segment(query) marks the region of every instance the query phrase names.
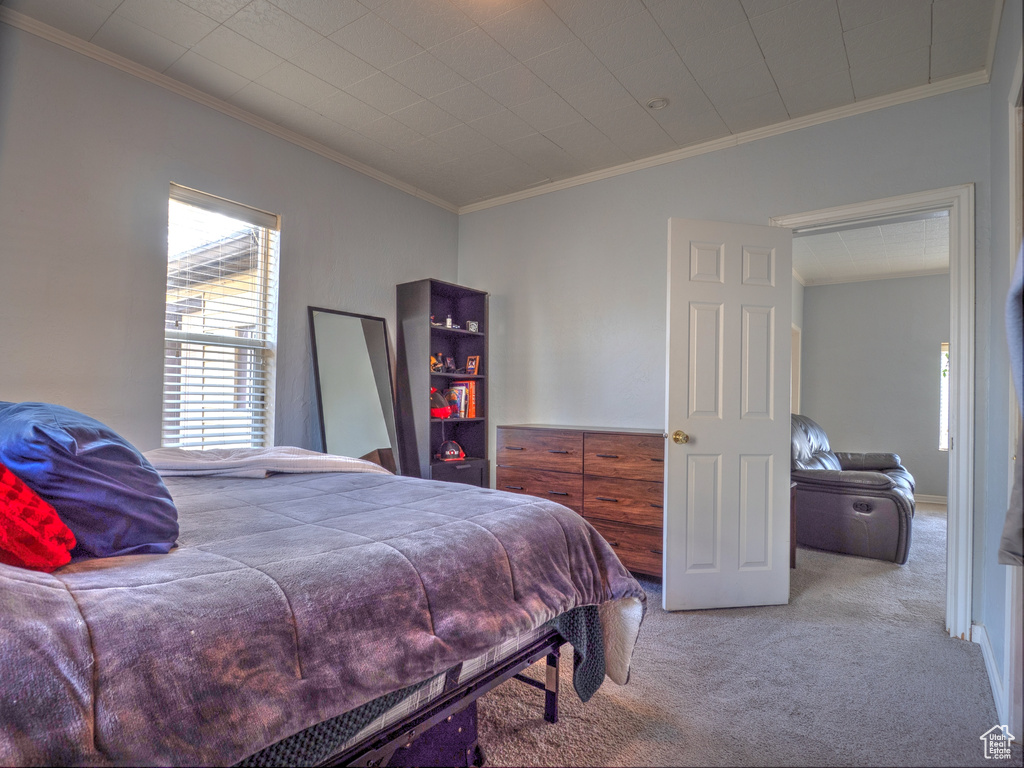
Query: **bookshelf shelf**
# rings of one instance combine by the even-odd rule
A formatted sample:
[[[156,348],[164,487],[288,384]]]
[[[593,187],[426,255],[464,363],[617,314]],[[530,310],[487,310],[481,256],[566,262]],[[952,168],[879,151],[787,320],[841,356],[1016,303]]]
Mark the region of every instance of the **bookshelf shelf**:
[[[447,328],[446,326],[431,325],[431,331],[446,334],[469,336],[479,336],[481,337],[485,335],[483,332],[475,332],[464,329]]]
[[[488,362],[487,335],[487,293],[466,287],[431,279],[397,285],[397,338],[396,353],[401,454],[403,473],[422,478],[466,483],[486,487],[490,485],[487,431],[486,367]],[[475,391],[476,417],[430,417],[430,392],[433,387],[443,393],[454,388],[463,381]],[[465,370],[468,357],[477,357],[478,372],[474,374],[430,371],[431,355],[451,359],[455,367]],[[437,455],[444,441],[458,442],[467,457],[458,461],[439,461]],[[432,323],[432,318],[452,318],[453,323],[464,326],[458,329]],[[479,331],[469,331],[465,327],[470,320],[479,324]]]

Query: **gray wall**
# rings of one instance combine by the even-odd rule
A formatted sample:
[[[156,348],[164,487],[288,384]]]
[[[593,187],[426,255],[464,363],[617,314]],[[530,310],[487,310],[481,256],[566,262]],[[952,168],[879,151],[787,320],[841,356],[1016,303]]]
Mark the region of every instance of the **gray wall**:
[[[802,329],[804,320],[804,315],[805,287],[794,277],[792,281],[793,291],[792,325]]]
[[[940,344],[949,341],[949,274],[813,286],[804,289],[801,411],[825,428],[834,451],[882,451],[898,453],[915,479],[918,494],[946,496],[948,452],[938,450]]]
[[[171,181],[282,215],[276,423],[276,443],[313,448],[319,445],[306,311],[307,304],[386,317],[393,343],[396,283],[428,277],[455,280],[457,263],[457,216],[199,104],[5,24],[0,26],[0,300],[0,400],[37,400],[63,403],[108,423],[143,450],[159,445],[168,193]]]
[[[460,216],[459,281],[491,292],[491,350],[489,392],[493,423],[528,421],[663,428],[665,396],[665,289],[668,218],[679,217],[767,224],[772,217],[972,182],[976,184],[979,259],[988,259],[989,153],[987,143],[989,91],[984,85],[888,108]],[[979,343],[987,343],[988,328],[979,328]]]
[[[493,422],[532,421],[656,427],[664,426],[665,378],[665,280],[668,219],[672,216],[764,224],[772,217],[974,182],[977,324],[975,493],[975,550],[973,620],[987,626],[999,669],[1004,658],[1005,567],[996,565],[996,551],[1006,503],[1006,454],[1009,395],[1004,332],[999,308],[1004,300],[1010,265],[1007,135],[1006,105],[1014,66],[1021,49],[1021,2],[1010,0],[1004,5],[991,84],[924,99],[460,216],[459,281],[491,292],[491,350],[489,390]]]
[[[719,151],[460,216],[459,281],[490,292],[491,336],[488,390],[495,424],[526,421],[663,428],[665,424],[666,270],[670,216],[766,224],[771,217],[872,200],[974,181],[976,188],[978,259],[988,260],[989,155],[987,142],[989,89],[981,85],[732,147]],[[979,344],[986,344],[990,330],[983,326],[978,329]]]
[[[209,109],[0,23],[0,394],[0,400],[40,399],[66,403],[105,420],[144,449],[158,444],[167,187],[171,180],[283,215],[277,442],[313,447],[314,411],[304,307],[310,304],[394,318],[394,284],[425,277],[457,280],[491,292],[490,393],[494,422],[527,420],[650,426],[663,425],[667,219],[672,216],[766,223],[769,217],[971,182],[976,183],[977,319],[974,620],[987,626],[998,666],[1003,664],[1005,569],[995,558],[1006,503],[1009,384],[1001,310],[1011,264],[1007,101],[1021,42],[1021,1],[1005,2],[991,83],[834,122],[535,198],[456,217]]]
[[[975,520],[973,592],[974,612],[977,621],[985,626],[993,647],[996,664],[1001,670],[1004,664],[1007,567],[998,563],[997,554],[1008,502],[1009,467],[1008,463],[1011,389],[1005,329],[1004,308],[1014,261],[1019,245],[1012,234],[1014,213],[1010,192],[1010,171],[1013,161],[1010,154],[1009,105],[1015,104],[1020,92],[1011,92],[1014,71],[1021,57],[1024,17],[1021,0],[1008,0],[1003,7],[990,83],[989,134],[978,138],[989,147],[992,196],[990,226],[981,226],[976,277],[977,293],[976,323],[978,327],[976,387],[979,393],[976,415],[977,430],[975,458]],[[1021,648],[1013,650],[1019,657]]]

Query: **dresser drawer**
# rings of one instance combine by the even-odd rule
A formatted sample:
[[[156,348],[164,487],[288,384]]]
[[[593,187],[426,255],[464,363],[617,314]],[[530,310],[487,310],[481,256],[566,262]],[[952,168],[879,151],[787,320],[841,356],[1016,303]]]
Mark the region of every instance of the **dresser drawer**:
[[[584,439],[584,474],[596,475],[663,482],[664,466],[665,439],[659,435],[636,435],[586,432]]]
[[[497,433],[497,454],[496,463],[503,466],[533,468],[562,472],[582,473],[583,455],[583,435],[579,432],[563,430],[506,428],[498,428]]]
[[[583,513],[583,480],[581,475],[522,468],[498,466],[496,472],[496,490],[526,494],[558,502],[581,514]]]
[[[658,482],[601,477],[586,475],[584,479],[584,515],[588,518],[599,518],[661,529],[663,524],[663,484]]]
[[[660,530],[593,519],[589,521],[608,542],[627,569],[641,573],[658,576],[662,575],[662,534]]]

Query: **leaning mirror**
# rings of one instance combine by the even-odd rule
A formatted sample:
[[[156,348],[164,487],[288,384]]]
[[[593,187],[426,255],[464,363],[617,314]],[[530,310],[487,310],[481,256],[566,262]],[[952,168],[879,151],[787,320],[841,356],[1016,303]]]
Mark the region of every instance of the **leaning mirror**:
[[[309,320],[322,449],[326,453],[368,459],[398,474],[397,436],[390,361],[386,324],[383,318],[309,306]]]

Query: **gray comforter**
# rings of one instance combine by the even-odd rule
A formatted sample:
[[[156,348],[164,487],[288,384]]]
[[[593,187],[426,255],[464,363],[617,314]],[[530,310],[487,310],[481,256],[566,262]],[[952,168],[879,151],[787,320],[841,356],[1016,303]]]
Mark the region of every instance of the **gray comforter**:
[[[0,764],[230,764],[297,731],[437,673],[579,605],[600,605],[609,676],[624,684],[646,596],[603,539],[577,514],[552,502],[471,487],[376,474],[277,474],[266,479],[176,478],[166,480],[180,512],[180,546],[167,555],[128,556],[84,561],[45,575],[0,564]]]

